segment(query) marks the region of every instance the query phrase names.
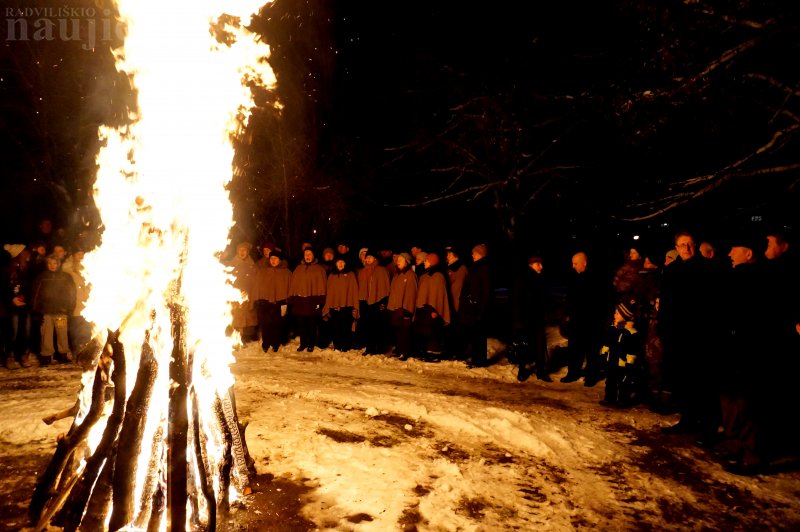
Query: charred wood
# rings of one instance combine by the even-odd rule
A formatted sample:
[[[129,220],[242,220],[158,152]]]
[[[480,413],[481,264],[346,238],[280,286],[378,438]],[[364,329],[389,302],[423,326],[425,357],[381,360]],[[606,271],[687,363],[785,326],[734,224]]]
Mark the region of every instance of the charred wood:
[[[159,426],[154,435],[152,441],[148,471],[144,483],[143,491],[140,501],[139,511],[134,522],[134,527],[139,528],[143,528],[149,519],[152,508],[153,499],[156,492],[159,487],[160,479],[162,475],[161,463],[163,462],[165,453],[164,444],[164,430],[163,426]]]
[[[127,525],[132,520],[134,508],[133,491],[138,456],[140,451],[151,395],[158,369],[158,364],[147,337],[143,346],[140,364],[135,384],[126,407],[126,412],[119,436],[113,483],[113,507],[109,526],[109,530],[116,530]]]
[[[97,366],[92,392],[91,404],[86,416],[78,426],[74,423],[67,436],[58,442],[56,450],[50,463],[37,482],[29,510],[29,515],[33,523],[39,522],[45,507],[54,495],[52,491],[59,479],[70,456],[79,443],[87,436],[90,429],[102,415],[105,397],[106,380],[103,366]]]
[[[114,401],[113,408],[100,441],[92,456],[88,460],[79,482],[71,492],[59,519],[63,524],[66,532],[71,532],[77,529],[80,523],[98,476],[105,461],[111,457],[114,450],[114,444],[124,417],[126,393],[126,365],[124,349],[118,338],[118,332],[108,334],[108,346],[112,351],[113,365],[112,379],[114,386]]]
[[[223,452],[222,459],[219,465],[219,497],[218,508],[224,511],[229,509],[228,491],[230,486],[232,465],[233,465],[232,448],[232,437],[226,422],[222,401],[216,396],[213,407],[213,410],[223,437]]]
[[[209,467],[207,455],[205,438],[201,433],[199,419],[199,407],[197,397],[193,390],[191,395],[192,403],[192,435],[194,443],[194,448],[200,486],[202,493],[206,500],[209,513],[209,531],[214,532],[216,525],[216,498],[213,489],[213,485],[208,475]]]
[[[186,529],[187,478],[187,457],[186,453],[188,433],[186,348],[184,338],[184,310],[177,304],[171,304],[170,308],[173,342],[173,350],[169,370],[172,386],[169,403],[169,412],[167,474],[167,495],[168,529],[174,531]]]

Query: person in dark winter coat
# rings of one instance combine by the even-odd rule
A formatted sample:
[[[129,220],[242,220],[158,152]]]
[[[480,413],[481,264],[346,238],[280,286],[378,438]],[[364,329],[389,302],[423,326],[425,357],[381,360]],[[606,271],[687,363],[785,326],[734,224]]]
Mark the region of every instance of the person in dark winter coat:
[[[416,341],[416,353],[420,356],[428,356],[432,361],[441,351],[441,337],[444,326],[450,323],[450,308],[447,290],[447,282],[439,261],[438,255],[434,253],[427,253],[424,262],[425,272],[419,278],[415,315],[413,324]]]
[[[42,316],[41,335],[41,361],[43,365],[51,364],[56,349],[53,343],[53,336],[56,335],[58,352],[68,361],[72,361],[72,354],[70,350],[68,338],[68,317],[72,312],[76,303],[76,291],[74,282],[70,276],[60,270],[60,264],[57,258],[51,255],[47,259],[47,270],[41,273],[33,283],[32,292],[32,310]]]
[[[577,381],[581,375],[584,358],[587,364],[584,372],[584,385],[591,387],[601,380],[603,371],[602,360],[598,353],[602,338],[603,324],[607,322],[606,309],[611,308],[612,304],[603,283],[589,266],[587,254],[579,251],[572,258],[573,276],[568,288],[566,313],[568,337],[568,373],[560,380],[567,383]]]
[[[492,291],[490,266],[488,260],[488,251],[486,245],[480,244],[473,247],[472,254],[473,263],[470,267],[460,296],[459,315],[465,331],[466,356],[470,358],[470,366],[475,367],[485,367],[488,363],[488,332],[487,317]]]
[[[402,358],[409,354],[411,347],[411,325],[416,307],[417,295],[417,277],[412,268],[412,257],[407,253],[400,253],[396,260],[396,273],[392,280],[387,305],[391,325],[394,331],[395,343],[394,355]]]
[[[763,348],[762,336],[768,325],[765,288],[766,282],[762,266],[758,264],[756,252],[757,244],[742,236],[734,240],[729,254],[733,268],[728,277],[724,292],[724,360],[719,369],[721,417],[727,447],[735,461],[726,468],[733,472],[749,474],[759,471],[767,462],[764,440],[764,422],[770,403],[770,380],[763,361],[759,356]]]
[[[782,406],[771,410],[767,421],[770,443],[776,450],[787,454],[800,455],[800,428],[794,423],[786,423],[785,411],[795,412],[800,410],[800,400],[795,390],[800,373],[800,292],[800,252],[784,228],[772,228],[766,232],[766,248],[763,255],[767,260],[763,261],[766,299],[765,305],[770,315],[763,335],[764,343],[762,351],[770,354],[771,363],[769,381],[773,383],[770,392],[772,402]]]
[[[313,352],[318,340],[319,323],[325,301],[327,282],[327,276],[323,267],[319,265],[312,249],[305,249],[303,253],[303,260],[295,269],[290,279],[289,298],[292,314],[295,318],[300,338],[299,351]]]
[[[278,351],[282,341],[288,302],[289,286],[291,274],[283,257],[279,251],[270,249],[270,255],[258,262],[251,280],[250,293],[250,299],[255,305],[260,332],[262,349],[265,353],[271,347],[274,352]]]
[[[459,310],[460,306],[460,296],[468,274],[468,269],[461,259],[457,251],[453,247],[448,247],[445,254],[447,265],[446,270],[448,278],[448,285],[451,307],[451,324],[446,328],[445,350],[450,358],[455,358],[459,359],[464,358],[465,351],[464,338],[465,332],[461,322]]]
[[[333,261],[333,267],[327,281],[326,298],[322,313],[323,317],[330,325],[329,329],[334,349],[341,351],[347,351],[351,349],[353,343],[354,325],[359,316],[358,284],[356,279],[356,275],[348,265],[344,256],[338,256]]]
[[[524,381],[534,372],[539,380],[551,382],[547,365],[546,315],[548,296],[543,277],[543,262],[541,257],[535,255],[529,257],[527,266],[518,277],[515,288],[512,294],[512,307],[514,326],[515,350],[519,367],[517,380]]]
[[[358,273],[358,282],[360,305],[360,321],[359,328],[362,332],[362,336],[365,346],[364,355],[375,354],[382,354],[386,351],[388,322],[385,311],[390,289],[390,277],[387,269],[378,263],[376,252],[369,248],[364,255],[364,266]]]
[[[641,391],[642,380],[641,363],[644,345],[643,336],[635,327],[635,299],[620,303],[615,307],[613,323],[608,331],[601,352],[606,362],[606,381],[604,398],[600,403],[605,406],[626,407],[633,405],[641,398]]]
[[[680,232],[674,237],[678,258],[665,268],[662,278],[659,317],[659,332],[664,346],[664,377],[673,391],[676,405],[681,418],[678,424],[661,429],[667,434],[696,433],[711,434],[716,432],[719,424],[719,398],[716,355],[719,351],[721,339],[720,281],[710,268],[707,260],[697,254],[693,236],[686,232]]]

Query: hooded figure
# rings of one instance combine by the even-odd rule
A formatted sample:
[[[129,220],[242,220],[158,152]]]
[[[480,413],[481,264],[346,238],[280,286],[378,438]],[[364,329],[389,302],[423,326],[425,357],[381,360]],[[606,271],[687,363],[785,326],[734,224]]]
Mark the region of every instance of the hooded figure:
[[[352,346],[352,341],[354,322],[359,316],[358,285],[355,274],[347,263],[346,257],[338,256],[332,262],[333,267],[328,277],[326,298],[322,313],[324,319],[330,324],[329,331],[335,350],[348,351]]]

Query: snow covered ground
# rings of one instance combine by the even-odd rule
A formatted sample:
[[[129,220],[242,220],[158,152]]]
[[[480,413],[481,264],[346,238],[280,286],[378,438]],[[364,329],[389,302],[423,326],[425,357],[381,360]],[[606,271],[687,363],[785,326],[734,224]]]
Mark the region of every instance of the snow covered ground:
[[[555,383],[517,382],[515,369],[503,360],[485,369],[467,369],[463,362],[430,363],[324,350],[298,354],[294,343],[265,355],[252,343],[236,352],[236,397],[241,421],[249,423],[245,436],[259,475],[255,494],[244,499],[245,507],[235,508],[221,528],[229,530],[345,530],[368,531],[409,530],[604,530],[695,529],[738,530],[800,528],[800,471],[748,478],[727,474],[711,454],[692,445],[691,437],[661,436],[659,427],[676,422],[676,416],[659,416],[642,407],[614,411],[598,405],[604,389],[557,382],[565,369],[553,375]],[[40,421],[42,415],[70,406],[80,381],[76,367],[61,365],[0,372],[3,419],[0,423],[0,493],[5,501],[0,509],[0,525],[11,531],[21,529],[35,474],[45,466],[55,446],[56,435],[69,429],[69,419],[48,426]],[[288,506],[295,515],[286,517]]]

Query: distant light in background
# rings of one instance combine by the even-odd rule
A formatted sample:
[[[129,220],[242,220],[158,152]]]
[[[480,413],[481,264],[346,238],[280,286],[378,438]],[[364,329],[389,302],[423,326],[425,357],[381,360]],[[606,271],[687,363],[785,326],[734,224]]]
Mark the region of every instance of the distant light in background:
[[[640,236],[638,235],[633,235],[633,237],[632,237],[634,241],[635,241],[639,240]]]

